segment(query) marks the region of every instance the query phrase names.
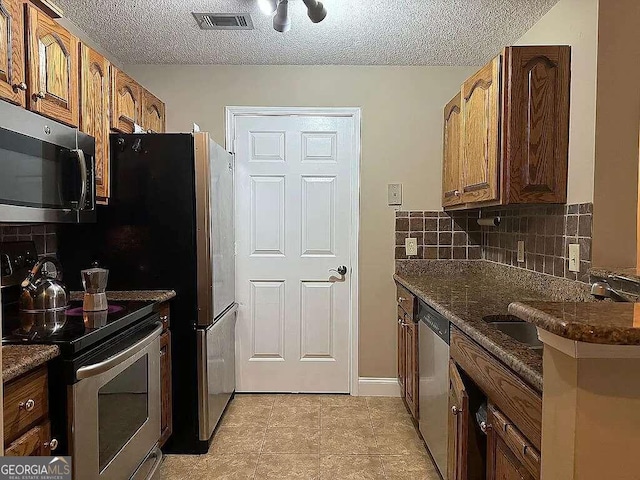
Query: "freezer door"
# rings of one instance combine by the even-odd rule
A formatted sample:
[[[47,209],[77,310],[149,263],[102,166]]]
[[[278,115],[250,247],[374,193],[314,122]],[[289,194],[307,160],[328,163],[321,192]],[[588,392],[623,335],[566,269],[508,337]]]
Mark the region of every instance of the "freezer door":
[[[235,252],[233,167],[233,157],[219,145],[211,142],[210,147],[212,179],[211,194],[211,230],[210,237],[213,244],[213,317],[216,318],[235,302]]]
[[[235,328],[237,304],[234,305],[224,313],[219,320],[207,329],[198,329],[197,334],[198,385],[199,439],[203,441],[209,440],[221,416],[235,389]]]

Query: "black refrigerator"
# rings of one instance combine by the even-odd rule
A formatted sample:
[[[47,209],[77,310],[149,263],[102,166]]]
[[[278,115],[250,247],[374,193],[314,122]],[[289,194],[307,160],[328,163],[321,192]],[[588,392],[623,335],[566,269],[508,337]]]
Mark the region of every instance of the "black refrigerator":
[[[108,290],[137,290],[174,289],[178,295],[171,302],[173,433],[163,450],[169,453],[204,453],[208,448],[213,431],[235,389],[235,250],[233,196],[233,157],[212,141],[207,133],[189,134],[111,134],[110,139],[110,197],[108,205],[98,206],[96,224],[60,226],[58,255],[65,270],[65,280],[71,289],[82,290],[80,271],[95,262],[109,270]]]

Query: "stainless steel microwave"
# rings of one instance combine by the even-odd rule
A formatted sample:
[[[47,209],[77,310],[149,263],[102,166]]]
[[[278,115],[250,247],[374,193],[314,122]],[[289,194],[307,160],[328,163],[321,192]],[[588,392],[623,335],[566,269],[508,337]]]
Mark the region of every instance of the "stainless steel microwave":
[[[0,100],[0,223],[79,223],[94,222],[96,218],[95,201],[95,138],[75,129]]]

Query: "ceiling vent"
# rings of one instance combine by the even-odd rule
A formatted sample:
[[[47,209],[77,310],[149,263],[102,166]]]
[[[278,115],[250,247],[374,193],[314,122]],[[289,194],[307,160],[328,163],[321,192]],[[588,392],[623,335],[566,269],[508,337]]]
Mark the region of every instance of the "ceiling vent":
[[[221,14],[217,13],[192,13],[196,20],[199,26],[203,30],[253,30],[254,28],[250,14],[246,13],[235,14],[233,13],[225,13]]]

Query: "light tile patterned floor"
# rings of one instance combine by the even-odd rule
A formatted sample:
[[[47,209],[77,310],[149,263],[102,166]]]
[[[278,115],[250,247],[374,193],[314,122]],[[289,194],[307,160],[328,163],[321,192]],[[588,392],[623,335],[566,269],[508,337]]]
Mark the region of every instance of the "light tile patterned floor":
[[[290,479],[313,480],[440,480],[400,398],[372,397],[355,397],[336,395],[236,395],[226,412],[214,437],[209,452],[201,456],[167,456],[161,468],[161,479],[166,480],[286,480]]]

